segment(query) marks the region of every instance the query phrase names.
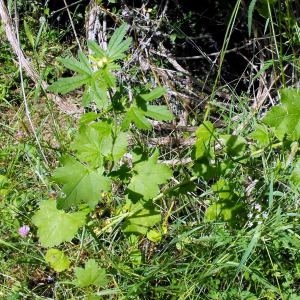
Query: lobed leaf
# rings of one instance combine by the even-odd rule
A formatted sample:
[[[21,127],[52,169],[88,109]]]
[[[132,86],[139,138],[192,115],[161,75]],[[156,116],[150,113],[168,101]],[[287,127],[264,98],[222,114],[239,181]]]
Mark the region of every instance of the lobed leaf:
[[[142,234],[146,234],[149,229],[150,228],[155,225],[161,221],[161,215],[160,213],[151,202],[142,203],[140,200],[136,203],[129,201],[126,205],[129,211],[134,213],[126,219],[123,228],[123,232],[129,233]]]
[[[71,145],[71,149],[77,151],[77,157],[82,161],[87,162],[96,167],[102,166],[103,161],[103,157],[107,156],[112,153],[113,144],[112,129],[112,125],[106,122],[102,121],[89,125],[81,126],[72,144]]]
[[[46,254],[45,257],[46,262],[49,263],[50,267],[51,267],[57,272],[61,272],[69,269],[70,263],[70,262],[67,256],[61,250],[57,249],[48,249]]]
[[[100,196],[101,192],[110,190],[110,179],[102,175],[103,171],[101,170],[95,170],[91,169],[87,166],[79,162],[75,158],[69,157],[65,159],[63,166],[58,168],[54,173],[53,178],[56,182],[63,184],[62,191],[66,197],[59,199],[58,204],[59,208],[63,208],[66,209],[79,204],[83,202],[87,203],[91,208],[95,207],[101,198]]]
[[[128,186],[129,194],[129,198],[135,200],[135,198],[143,198],[144,200],[148,200],[157,196],[160,190],[159,185],[167,182],[167,180],[171,178],[172,174],[171,170],[168,166],[161,164],[157,163],[158,155],[157,151],[153,156],[144,161],[137,163],[133,168],[133,175],[130,182]]]
[[[206,121],[200,125],[196,131],[196,141],[194,146],[193,153],[192,155],[194,160],[196,160],[201,159],[205,157],[210,156],[211,148],[211,143],[214,139],[215,141],[214,132],[214,127],[212,123],[208,121]]]
[[[85,224],[86,212],[67,213],[62,210],[58,210],[56,207],[56,202],[52,200],[49,200],[41,202],[39,209],[34,215],[32,219],[33,224],[38,227],[38,231],[37,231],[40,243],[44,247],[52,247],[61,244],[62,242],[71,241],[76,234],[79,228]]]
[[[163,87],[156,87],[150,92],[146,94],[141,94],[137,96],[141,98],[145,101],[148,102],[149,102],[159,98],[165,94],[166,93],[166,89]]]
[[[90,75],[77,75],[73,77],[63,78],[59,79],[47,88],[49,92],[54,92],[58,93],[65,94],[78,88],[84,85],[89,83],[90,79]]]
[[[169,121],[173,120],[174,116],[173,115],[170,111],[167,106],[160,105],[162,106],[154,105],[148,105],[147,108],[147,110],[145,114],[147,116],[154,119],[154,120],[163,121]]]
[[[80,53],[78,54],[81,61],[77,61],[74,57],[64,58],[59,58],[58,60],[63,63],[64,66],[69,69],[80,74],[85,75],[91,75],[92,73],[92,71],[89,62],[87,64],[83,54],[82,52],[78,52]]]
[[[96,54],[99,58],[106,57],[107,55],[106,51],[101,48],[95,41],[89,40],[87,42],[88,48],[94,52],[94,54]]]
[[[123,40],[128,29],[128,25],[124,23],[120,27],[116,29],[110,40],[108,44],[108,51],[110,60],[114,61],[115,60],[120,59],[124,57],[124,52],[129,49],[129,47],[131,43],[131,38],[127,38],[127,39],[123,41]]]
[[[300,138],[300,89],[283,89],[280,91],[281,99],[281,104],[277,106],[272,107],[271,109],[262,120],[265,124],[273,128],[275,135],[279,140],[283,140],[285,138],[292,141],[298,141]]]
[[[105,269],[99,267],[95,260],[93,259],[89,259],[85,264],[84,268],[77,267],[75,268],[75,272],[76,278],[74,282],[77,286],[81,288],[86,287],[92,285],[99,287],[103,287],[103,286],[107,285],[108,281]]]

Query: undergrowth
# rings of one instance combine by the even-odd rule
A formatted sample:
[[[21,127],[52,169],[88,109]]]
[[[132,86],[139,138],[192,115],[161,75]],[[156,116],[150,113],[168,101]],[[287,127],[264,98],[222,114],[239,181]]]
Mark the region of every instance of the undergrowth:
[[[20,31],[21,38],[41,77],[51,83],[46,92],[19,74],[19,68],[12,63],[8,45],[1,48],[0,60],[6,62],[4,75],[0,77],[1,116],[0,159],[0,244],[1,250],[0,297],[4,299],[286,299],[293,300],[300,299],[300,259],[299,194],[300,172],[299,148],[300,130],[300,92],[297,87],[299,38],[296,9],[297,2],[252,0],[246,8],[244,1],[233,1],[225,37],[211,74],[192,81],[190,73],[178,65],[166,48],[153,49],[165,35],[144,31],[147,26],[158,29],[173,28],[167,42],[175,49],[176,40],[192,40],[183,30],[185,22],[167,22],[163,3],[135,10],[144,16],[137,25],[133,12],[125,4],[123,18],[116,6],[108,14],[117,24],[105,42],[81,41],[81,50],[74,52],[74,44],[66,49],[54,41],[62,36],[47,23],[48,10],[37,10],[45,19],[26,18]],[[227,68],[226,54],[239,50],[229,49],[230,39],[241,20],[247,23],[246,28],[257,50],[248,60],[240,79],[247,88],[242,91],[238,81],[228,82],[221,71]],[[59,94],[63,100],[79,103],[84,112],[78,119],[59,112],[50,100],[49,93]],[[50,63],[52,56],[59,53],[60,57]],[[245,18],[238,18],[242,9]],[[6,35],[0,30],[1,39]]]

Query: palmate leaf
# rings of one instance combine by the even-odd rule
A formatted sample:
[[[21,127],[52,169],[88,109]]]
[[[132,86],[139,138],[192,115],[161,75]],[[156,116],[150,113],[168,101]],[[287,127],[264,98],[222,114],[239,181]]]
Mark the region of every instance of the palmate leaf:
[[[151,130],[152,126],[147,117],[149,117],[155,120],[162,121],[169,121],[173,119],[173,115],[166,106],[162,105],[161,106],[157,105],[149,105],[148,102],[152,101],[160,97],[166,93],[166,89],[162,87],[158,87],[154,89],[149,93],[137,95],[133,103],[127,112],[122,126],[123,129],[127,129],[131,123],[134,123],[137,128],[147,130]]]
[[[123,129],[127,129],[129,127],[130,123],[134,123],[138,129],[150,130],[152,127],[151,123],[149,121],[145,116],[145,112],[141,109],[135,106],[131,106],[129,110],[127,112],[124,120],[122,126]]]
[[[168,166],[161,164],[157,163],[158,157],[158,151],[156,151],[153,156],[144,161],[137,163],[133,168],[133,175],[130,182],[128,186],[129,194],[129,198],[133,200],[140,199],[148,200],[157,196],[160,190],[159,185],[167,182],[167,180],[171,178],[172,174],[171,170]]]
[[[212,123],[208,121],[206,121],[200,125],[196,131],[196,140],[193,151],[192,155],[194,160],[202,159],[202,158],[210,156],[212,151],[211,144],[211,142],[215,140],[214,131],[214,127]]]
[[[243,155],[244,152],[246,148],[246,141],[243,137],[235,135],[220,135],[218,141],[224,148],[222,149],[229,155],[234,157]]]
[[[108,55],[110,60],[113,61],[118,59],[122,59],[124,56],[124,52],[128,50],[132,40],[131,38],[127,38],[126,40],[123,40],[128,29],[128,25],[124,24],[122,25],[117,29],[115,31],[110,40],[108,44]]]
[[[93,51],[95,55],[99,58],[107,57],[108,56],[107,52],[100,47],[95,41],[90,40],[88,41],[87,42],[88,48]]]
[[[63,242],[70,241],[73,239],[79,228],[85,224],[86,212],[67,213],[62,210],[58,210],[56,207],[56,202],[52,200],[49,200],[41,202],[39,209],[35,214],[32,219],[34,225],[38,227],[38,231],[37,231],[41,245],[44,247],[51,247],[59,245]]]
[[[145,115],[153,119],[160,121],[169,121],[173,120],[174,117],[170,110],[169,110],[167,106],[161,105],[162,106],[154,105],[148,105],[147,108],[147,112],[146,110]]]
[[[77,157],[82,161],[87,162],[96,167],[102,166],[103,158],[111,154],[113,146],[112,128],[112,124],[102,121],[89,125],[81,126],[72,144],[71,145],[71,149],[77,151]]]
[[[78,55],[79,61],[74,58],[75,57],[63,58],[59,58],[58,60],[63,63],[64,66],[69,69],[80,74],[85,75],[83,74],[91,75],[93,71],[92,70],[89,62],[87,57],[81,52],[79,52]]]
[[[255,126],[255,130],[251,133],[250,133],[249,137],[256,141],[256,142],[259,146],[264,147],[270,144],[270,137],[267,126],[263,124],[258,124]]]
[[[99,170],[94,170],[83,164],[79,162],[74,158],[68,157],[63,161],[63,166],[58,168],[54,173],[53,178],[56,182],[63,184],[62,192],[66,196],[58,200],[58,207],[66,209],[79,204],[83,202],[87,203],[91,208],[95,207],[101,198],[101,192],[110,190],[110,179],[102,175],[103,171]]]
[[[133,212],[131,216],[126,219],[123,225],[123,232],[129,233],[142,234],[146,234],[149,229],[153,226],[157,224],[161,221],[161,214],[150,201],[146,202],[139,201],[136,203],[134,203],[129,200],[124,207],[127,208],[129,212]]]
[[[273,128],[276,137],[280,140],[286,138],[291,141],[296,141],[300,139],[300,89],[283,89],[280,91],[281,99],[281,104],[277,106],[272,107],[271,109],[262,120],[265,124]]]
[[[65,94],[78,88],[90,82],[90,76],[88,75],[77,75],[73,77],[63,78],[59,79],[50,86],[47,89],[51,92]]]
[[[142,94],[138,95],[138,97],[143,99],[144,101],[149,102],[159,98],[165,94],[167,90],[163,87],[156,87],[150,92],[146,94]]]
[[[48,249],[46,254],[45,257],[46,262],[50,265],[50,267],[54,269],[54,271],[59,272],[61,272],[65,270],[68,270],[70,265],[70,262],[67,256],[61,250],[51,248],[53,249]]]
[[[85,267],[83,268],[77,267],[75,268],[75,272],[76,278],[74,282],[77,286],[81,288],[86,287],[92,285],[94,285],[98,287],[102,287],[106,285],[107,285],[108,281],[105,269],[99,267],[95,260],[94,259],[90,259],[85,263]]]

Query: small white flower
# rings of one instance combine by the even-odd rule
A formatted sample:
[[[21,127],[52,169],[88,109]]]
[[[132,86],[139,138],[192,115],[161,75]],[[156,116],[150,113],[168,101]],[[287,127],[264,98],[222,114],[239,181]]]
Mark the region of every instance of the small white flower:
[[[261,205],[257,203],[255,203],[254,208],[258,211],[260,212],[262,209]]]
[[[265,220],[266,218],[267,220],[268,214],[267,212],[263,212],[262,215],[262,216]]]

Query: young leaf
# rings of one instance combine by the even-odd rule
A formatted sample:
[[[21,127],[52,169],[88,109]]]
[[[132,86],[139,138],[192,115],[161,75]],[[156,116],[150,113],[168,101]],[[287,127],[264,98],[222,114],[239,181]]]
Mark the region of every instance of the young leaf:
[[[46,262],[50,265],[50,267],[54,269],[54,271],[59,272],[61,272],[69,269],[70,263],[70,262],[67,256],[63,252],[58,249],[56,249],[52,248],[47,250],[45,257]]]
[[[147,110],[145,114],[147,116],[154,119],[154,120],[163,121],[170,121],[174,119],[173,115],[170,111],[167,106],[160,105],[162,106],[154,105],[148,105],[147,108]]]
[[[65,67],[73,71],[83,75],[90,75],[92,74],[92,70],[89,63],[88,63],[87,59],[82,52],[79,52],[78,57],[79,55],[80,61],[77,61],[76,59],[72,57],[66,58],[59,58],[58,60],[63,63]]]
[[[121,132],[120,131],[114,140],[112,153],[113,161],[116,162],[123,157],[123,156],[126,152],[128,144],[128,137],[127,133]]]
[[[93,124],[80,127],[79,131],[74,140],[70,148],[77,151],[77,157],[82,161],[91,163],[94,167],[100,167],[103,162],[103,157],[108,156],[112,151],[113,145],[112,130],[112,126],[106,122],[98,122]]]
[[[95,260],[93,259],[89,259],[85,264],[85,268],[76,267],[75,272],[76,278],[74,282],[77,286],[81,288],[86,287],[92,285],[99,287],[102,287],[107,285],[108,281],[105,269],[99,267]]]
[[[296,141],[300,139],[300,100],[300,89],[283,89],[280,91],[281,99],[281,104],[277,106],[272,107],[270,111],[266,115],[263,119],[264,123],[274,128],[274,132],[276,136],[279,140],[283,140],[286,136],[287,140]]]
[[[24,21],[24,25],[25,33],[33,49],[35,48],[35,43],[33,35],[30,29],[30,28],[25,20]]]
[[[124,56],[124,52],[128,50],[131,43],[131,38],[127,38],[127,39],[123,41],[124,38],[128,28],[128,25],[124,23],[117,29],[115,31],[110,40],[108,44],[108,52],[110,60],[112,61],[123,58]]]
[[[135,212],[131,216],[126,219],[123,228],[123,232],[129,233],[142,234],[146,234],[150,227],[154,226],[161,221],[161,215],[160,213],[151,202],[141,203],[143,202],[139,201],[135,204],[130,201],[126,202],[126,206],[130,212]]]
[[[243,155],[244,152],[246,147],[246,141],[243,137],[234,135],[220,135],[219,140],[219,141],[224,147],[224,151],[228,154],[232,156],[239,156]]]
[[[63,78],[59,79],[47,88],[50,92],[54,92],[58,93],[65,94],[78,88],[82,86],[83,85],[88,84],[90,80],[90,76],[88,75],[77,75],[73,77]]]
[[[299,187],[300,185],[300,159],[298,159],[290,176],[290,179],[295,186]]]
[[[103,191],[109,191],[110,187],[110,181],[108,177],[103,176],[101,170],[95,170],[91,169],[87,166],[82,164],[72,157],[68,157],[64,162],[64,166],[57,169],[54,173],[53,177],[56,182],[64,184],[63,185],[62,191],[66,196],[58,201],[58,207],[66,209],[77,205],[82,202],[86,202],[90,207],[94,207],[99,202],[100,198],[100,193]]]
[[[200,125],[198,129],[196,131],[196,142],[194,146],[193,156],[194,160],[196,160],[209,156],[211,151],[211,141],[215,140],[214,133],[214,127],[212,123],[208,121],[205,121],[204,123]]]
[[[264,147],[268,145],[269,145],[270,142],[269,133],[266,126],[263,124],[258,124],[255,128],[255,130],[251,133],[250,133],[249,137],[256,141],[259,146]]]
[[[167,182],[167,180],[171,178],[172,174],[171,169],[167,166],[162,164],[158,164],[157,159],[158,161],[158,151],[154,155],[146,160],[136,164],[133,168],[133,172],[134,174],[131,179],[130,183],[128,186],[129,193],[129,197],[134,198],[134,197],[141,198],[145,200],[151,199],[156,196],[159,192],[159,185]]]
[[[123,128],[128,128],[131,122],[133,122],[136,126],[137,128],[146,130],[150,130],[152,127],[151,123],[148,120],[145,116],[145,112],[139,108],[135,106],[131,106],[129,110],[127,111],[126,116],[123,122]]]
[[[153,229],[147,232],[147,238],[154,243],[157,243],[161,241],[162,237],[162,233],[160,231],[154,230]]]
[[[156,87],[150,92],[146,94],[141,94],[137,96],[141,98],[145,101],[148,102],[149,102],[159,98],[165,94],[166,93],[166,89],[163,87]]]
[[[91,40],[87,41],[88,48],[93,51],[95,55],[99,58],[102,58],[107,56],[108,54],[94,41]]]
[[[84,225],[85,223],[86,212],[67,213],[63,211],[56,208],[56,202],[52,200],[48,200],[41,202],[39,210],[35,214],[32,219],[34,225],[38,226],[38,231],[37,231],[41,245],[44,247],[52,247],[60,244],[63,242],[72,240],[80,227]]]

